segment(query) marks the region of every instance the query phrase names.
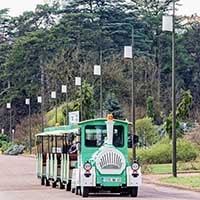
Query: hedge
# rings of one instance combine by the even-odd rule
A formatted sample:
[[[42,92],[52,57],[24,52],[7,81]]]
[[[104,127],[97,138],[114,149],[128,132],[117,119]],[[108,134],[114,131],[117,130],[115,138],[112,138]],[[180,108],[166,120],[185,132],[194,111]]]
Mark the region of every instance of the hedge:
[[[172,145],[169,140],[165,140],[152,146],[151,148],[147,149],[138,149],[137,151],[137,155],[138,159],[141,163],[148,164],[160,164],[171,163],[172,161]],[[183,140],[177,140],[177,161],[188,161],[195,160],[199,154],[199,148],[196,144]]]

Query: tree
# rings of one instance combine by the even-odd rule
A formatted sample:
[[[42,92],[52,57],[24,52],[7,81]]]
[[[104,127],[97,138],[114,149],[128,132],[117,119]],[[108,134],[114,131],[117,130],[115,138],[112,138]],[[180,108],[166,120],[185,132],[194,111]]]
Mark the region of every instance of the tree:
[[[179,104],[178,105],[176,113],[177,117],[177,119],[182,120],[186,120],[188,118],[192,103],[192,96],[189,90],[185,91],[183,91],[182,96],[182,98]]]
[[[95,113],[94,110],[94,101],[93,97],[94,95],[93,86],[92,86],[85,81],[83,81],[82,86],[82,93],[80,88],[79,88],[76,93],[76,100],[71,102],[71,106],[70,110],[75,111],[81,111],[81,100],[82,102],[82,112],[83,110],[82,116],[82,120],[85,120],[93,118]]]
[[[184,132],[180,129],[180,121],[185,120],[187,119],[189,115],[190,109],[192,102],[192,94],[191,96],[190,91],[183,91],[181,100],[178,105],[176,111],[176,123],[177,137],[181,137],[182,136]],[[166,131],[171,139],[172,137],[172,113],[170,113],[170,115],[166,118],[165,123],[165,127]]]
[[[123,110],[122,110],[120,105],[115,95],[116,94],[111,93],[113,94],[108,95],[108,97],[105,103],[105,106],[104,106],[106,110],[107,114],[112,114],[115,119],[124,119],[123,112]]]
[[[154,102],[154,98],[151,96],[150,95],[147,99],[147,116],[153,120],[154,122],[155,118],[155,113]]]
[[[141,139],[140,138],[142,145],[142,146],[146,146],[147,147],[153,145],[156,141],[157,143],[158,138],[158,134],[155,127],[152,122],[152,119],[147,117],[144,118],[136,120],[136,132]]]

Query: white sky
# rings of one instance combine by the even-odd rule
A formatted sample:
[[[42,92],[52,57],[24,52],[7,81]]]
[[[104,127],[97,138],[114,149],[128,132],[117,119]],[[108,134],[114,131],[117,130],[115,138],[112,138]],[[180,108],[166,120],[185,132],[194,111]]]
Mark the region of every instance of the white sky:
[[[27,11],[34,10],[37,4],[43,4],[44,2],[44,0],[0,0],[0,9],[6,8],[10,8],[10,13],[12,16],[16,16],[23,13],[23,11]],[[200,0],[182,0],[179,2],[183,5],[179,8],[178,14],[183,14],[190,15],[196,13],[199,15],[200,15]]]

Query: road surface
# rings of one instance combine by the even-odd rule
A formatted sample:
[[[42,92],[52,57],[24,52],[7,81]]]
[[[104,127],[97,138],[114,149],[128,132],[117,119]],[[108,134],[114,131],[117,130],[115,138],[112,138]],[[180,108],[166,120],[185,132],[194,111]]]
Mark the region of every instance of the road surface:
[[[0,155],[0,200],[53,200],[82,199],[82,197],[76,195],[65,191],[58,188],[54,189],[50,187],[40,186],[40,180],[37,179],[35,172],[36,166],[36,162],[35,158],[26,157],[20,156],[6,156]],[[137,198],[125,197],[121,197],[118,195],[109,194],[105,195],[93,195],[86,198],[88,200],[95,199],[102,200],[100,199],[117,200],[131,199],[148,200],[200,200],[200,193],[188,191],[180,190],[172,188],[162,187],[149,184],[144,184],[139,190],[139,195]]]

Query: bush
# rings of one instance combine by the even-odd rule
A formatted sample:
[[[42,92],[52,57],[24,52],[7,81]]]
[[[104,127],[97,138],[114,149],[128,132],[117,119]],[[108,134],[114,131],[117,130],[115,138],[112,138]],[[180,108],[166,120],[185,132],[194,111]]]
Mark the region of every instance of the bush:
[[[147,149],[140,149],[137,151],[137,155],[140,162],[143,163],[154,164],[158,164],[171,163],[172,161],[172,146],[169,140],[165,139],[158,144],[153,145],[151,148]],[[177,140],[177,161],[188,161],[195,160],[197,157],[199,153],[199,151],[198,146],[190,142],[183,140]]]
[[[1,148],[1,151],[4,152],[13,145],[11,144],[13,143],[8,142],[10,143],[5,142],[5,144],[4,142]]]
[[[139,137],[140,137],[141,145],[142,146],[150,146],[155,143],[156,143],[156,140],[157,142],[159,136],[158,135],[158,131],[156,130],[156,126],[154,126],[151,118],[146,117],[141,119],[136,120],[136,131]]]
[[[0,134],[0,148],[6,143],[8,142],[8,136],[4,134]]]

